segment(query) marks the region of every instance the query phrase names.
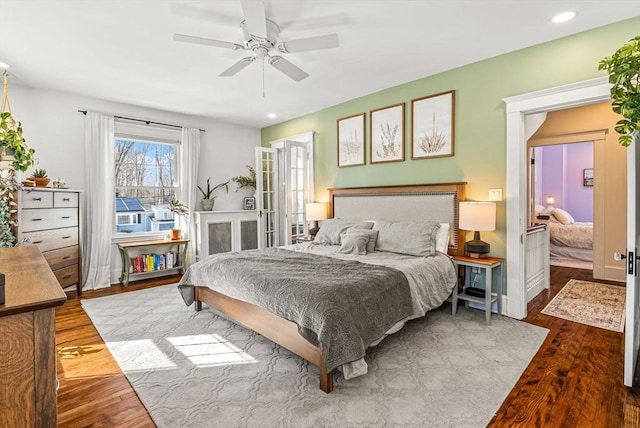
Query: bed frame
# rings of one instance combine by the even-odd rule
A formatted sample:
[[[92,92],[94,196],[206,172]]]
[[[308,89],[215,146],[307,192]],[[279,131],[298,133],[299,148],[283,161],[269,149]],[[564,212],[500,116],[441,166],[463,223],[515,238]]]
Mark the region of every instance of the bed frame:
[[[338,188],[330,189],[330,217],[366,220],[431,221],[450,222],[451,228],[449,254],[461,254],[464,236],[458,227],[458,203],[464,199],[465,183],[437,184],[347,188]],[[326,370],[326,357],[321,350],[299,335],[296,324],[255,305],[229,297],[203,286],[195,286],[195,310],[202,311],[202,302],[238,323],[264,336],[318,367],[319,371],[320,389],[328,394],[333,390],[333,371]]]

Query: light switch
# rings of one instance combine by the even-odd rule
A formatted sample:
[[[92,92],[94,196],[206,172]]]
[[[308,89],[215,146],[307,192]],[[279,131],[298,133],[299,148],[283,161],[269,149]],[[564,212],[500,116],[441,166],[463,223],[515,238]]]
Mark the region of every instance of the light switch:
[[[489,189],[489,201],[502,201],[502,188],[495,188],[493,189]]]

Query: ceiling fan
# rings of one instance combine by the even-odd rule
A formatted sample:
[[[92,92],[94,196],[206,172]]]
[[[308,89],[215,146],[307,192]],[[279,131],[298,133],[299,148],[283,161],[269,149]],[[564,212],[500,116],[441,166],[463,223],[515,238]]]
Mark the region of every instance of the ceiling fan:
[[[267,61],[272,66],[292,79],[298,82],[308,77],[307,73],[280,55],[269,55],[273,51],[280,53],[290,53],[333,48],[339,47],[339,40],[337,34],[331,34],[287,41],[278,41],[280,29],[276,23],[266,18],[264,5],[262,1],[250,0],[240,0],[245,18],[240,24],[243,34],[244,41],[242,44],[175,33],[173,37],[175,41],[205,45],[236,50],[252,51],[252,55],[241,59],[219,75],[221,77],[232,77],[257,59]]]

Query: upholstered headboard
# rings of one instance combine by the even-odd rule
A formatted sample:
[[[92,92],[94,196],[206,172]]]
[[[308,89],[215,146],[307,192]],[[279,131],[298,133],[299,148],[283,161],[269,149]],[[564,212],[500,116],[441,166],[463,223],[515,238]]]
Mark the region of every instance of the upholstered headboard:
[[[433,221],[450,224],[449,254],[463,254],[464,232],[460,231],[458,225],[458,218],[459,202],[465,199],[465,182],[457,183],[410,185],[376,187],[334,188],[330,189],[330,217],[350,219],[370,220],[405,221]]]

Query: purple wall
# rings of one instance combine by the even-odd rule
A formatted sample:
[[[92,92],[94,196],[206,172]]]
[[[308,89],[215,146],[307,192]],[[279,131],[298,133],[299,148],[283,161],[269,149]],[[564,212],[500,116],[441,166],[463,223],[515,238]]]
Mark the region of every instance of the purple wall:
[[[587,168],[593,168],[593,142],[582,142],[569,144],[541,147],[536,149],[538,170],[539,192],[536,199],[541,204],[546,206],[545,195],[551,194],[555,199],[554,207],[563,209],[571,214],[577,222],[593,222],[593,187],[583,187],[583,170]]]

